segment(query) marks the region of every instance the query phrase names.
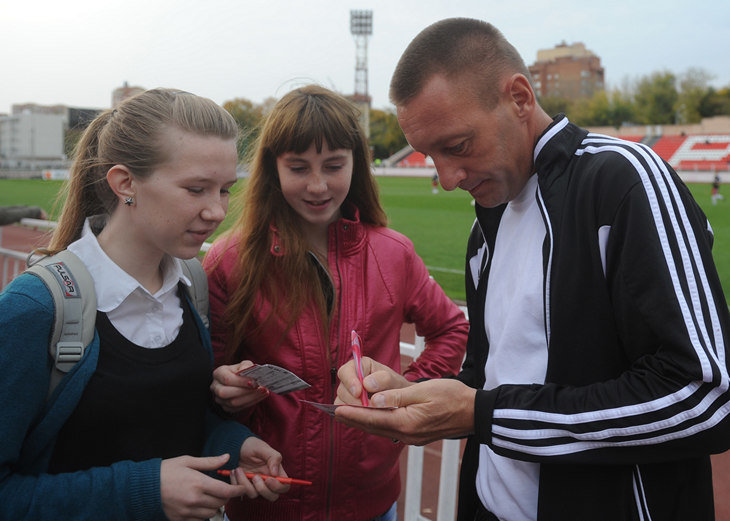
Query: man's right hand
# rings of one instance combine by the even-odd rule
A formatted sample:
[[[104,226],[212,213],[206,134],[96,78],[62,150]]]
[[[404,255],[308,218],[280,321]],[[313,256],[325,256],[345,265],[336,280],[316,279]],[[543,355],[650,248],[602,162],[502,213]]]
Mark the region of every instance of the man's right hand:
[[[362,357],[362,368],[364,377],[363,382],[366,391],[370,394],[389,389],[396,389],[406,387],[413,384],[391,368],[368,357]],[[337,397],[334,403],[340,405],[344,404],[361,405],[360,397],[362,389],[356,370],[354,361],[351,360],[338,369],[338,377],[340,381],[337,391]]]
[[[455,379],[436,379],[413,384],[408,387],[388,390],[378,392],[371,397],[371,407],[337,407],[335,414],[336,420],[367,432],[414,445],[424,445],[440,439],[464,436],[474,432],[474,405],[476,390]],[[357,404],[349,400],[346,404]]]

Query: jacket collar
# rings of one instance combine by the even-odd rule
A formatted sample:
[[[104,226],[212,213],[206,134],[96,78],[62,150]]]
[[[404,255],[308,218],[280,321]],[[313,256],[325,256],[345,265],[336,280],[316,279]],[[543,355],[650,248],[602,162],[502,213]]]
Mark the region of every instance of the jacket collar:
[[[538,139],[533,154],[534,167],[541,181],[550,183],[552,181],[546,178],[549,174],[562,172],[587,134],[587,131],[569,122],[568,118],[563,114],[558,114]]]
[[[342,207],[342,216],[336,221],[331,224],[328,229],[329,238],[328,241],[328,249],[331,251],[336,248],[340,255],[351,255],[359,251],[362,247],[365,240],[365,225],[360,221],[359,210],[353,203],[345,202]],[[282,256],[285,252],[276,226],[273,222],[270,226],[271,239],[271,245],[270,254],[277,256]]]

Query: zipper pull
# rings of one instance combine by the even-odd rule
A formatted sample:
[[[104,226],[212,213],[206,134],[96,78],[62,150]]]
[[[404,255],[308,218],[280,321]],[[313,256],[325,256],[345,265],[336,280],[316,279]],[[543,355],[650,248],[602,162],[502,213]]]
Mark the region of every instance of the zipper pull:
[[[331,380],[331,385],[333,389],[335,388],[337,379],[337,372],[336,368],[332,367],[330,370]]]

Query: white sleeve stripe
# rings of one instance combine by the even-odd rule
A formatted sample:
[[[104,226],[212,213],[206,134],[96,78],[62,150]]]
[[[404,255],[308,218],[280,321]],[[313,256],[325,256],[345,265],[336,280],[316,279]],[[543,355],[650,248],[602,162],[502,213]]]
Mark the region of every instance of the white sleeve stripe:
[[[669,395],[635,405],[630,405],[594,411],[570,414],[521,409],[498,409],[493,412],[494,421],[502,419],[535,421],[562,425],[586,423],[635,416],[665,409],[692,396],[701,386],[701,382],[694,382]]]
[[[723,382],[727,379],[727,373],[725,369],[725,356],[720,324],[705,272],[695,237],[678,193],[676,185],[671,180],[670,175],[663,162],[655,153],[642,144],[628,143],[625,148],[630,148],[640,154],[650,166],[661,191],[663,200],[670,216],[672,227],[677,237],[684,237],[690,244],[689,252],[684,242],[678,240],[678,245],[682,254],[684,272],[688,278],[688,285],[695,316],[701,318],[703,315],[693,268],[690,258],[691,253],[701,281],[701,285],[708,302],[715,343],[711,342],[704,321],[698,320],[705,345],[715,347],[710,354],[714,359],[717,354],[720,358],[716,360],[721,371]],[[641,178],[648,195],[654,192],[646,171],[637,167],[636,169]],[[666,235],[661,215],[657,210],[654,214],[658,229]],[[703,364],[704,381],[712,381],[711,369],[708,364]],[[680,215],[682,226],[678,225],[677,218],[674,212],[669,212],[672,207],[672,199],[677,202],[676,207]],[[678,285],[678,279],[673,277],[675,284],[675,293],[685,296]],[[671,253],[663,242],[665,249],[665,256],[670,264]],[[607,142],[605,140],[595,139],[595,143]],[[685,313],[685,323],[689,321],[688,313]],[[667,185],[671,189],[672,197],[668,194]],[[621,154],[628,158],[628,151]],[[613,147],[609,148],[615,151]]]
[[[707,332],[703,327],[703,334],[709,346],[714,346],[713,352],[718,358],[718,362],[724,383],[728,377],[726,370],[725,357],[725,348],[719,319],[705,270],[699,268],[704,266],[703,262],[700,255],[695,236],[693,233],[688,233],[687,238],[690,243],[690,251],[693,256],[695,265],[700,278],[702,287],[708,303],[708,311],[710,315],[714,339],[711,343],[707,337]],[[668,181],[667,183],[671,189],[675,200],[680,201],[676,185],[671,181],[669,172],[663,162],[658,161],[663,175]],[[693,304],[697,316],[702,317],[702,304],[699,299],[697,292],[692,292]],[[683,225],[685,229],[691,229],[684,205],[677,204],[681,216]],[[700,322],[703,326],[705,322]]]
[[[609,447],[628,447],[659,444],[690,436],[711,428],[723,421],[730,412],[730,405],[726,403],[709,418],[682,431],[676,431],[649,438],[624,440],[625,441],[572,441],[558,445],[538,446],[529,445],[508,441],[495,436],[491,439],[495,446],[537,456],[556,456]]]
[[[660,178],[664,187],[668,186],[672,193],[672,197],[678,204],[676,205],[682,221],[681,229],[688,230],[686,237],[689,242],[689,252],[693,256],[694,264],[697,268],[697,272],[700,278],[702,288],[709,304],[709,310],[713,330],[714,342],[710,341],[704,322],[699,322],[702,326],[702,332],[706,345],[710,346],[714,355],[718,356],[718,364],[721,369],[725,369],[725,356],[724,347],[717,310],[714,303],[705,270],[700,268],[703,264],[694,234],[689,232],[691,228],[684,205],[679,204],[681,200],[676,186],[671,180],[670,175],[665,165],[654,152],[650,151],[655,165],[661,170],[662,177]],[[702,304],[696,291],[691,291],[692,301],[696,316],[702,317]],[[692,276],[694,272],[688,261],[685,265],[685,271]],[[724,381],[728,376],[726,372],[721,372]],[[646,147],[639,148],[646,157]]]
[[[701,402],[691,409],[685,409],[669,417],[639,426],[617,427],[594,431],[589,431],[584,433],[564,428],[516,429],[493,425],[492,431],[495,435],[516,440],[528,440],[539,439],[544,441],[548,439],[570,437],[574,439],[595,441],[618,437],[635,437],[666,430],[683,423],[695,420],[707,414],[717,402],[723,400],[723,391],[715,388],[705,396]],[[730,407],[727,403],[722,403],[720,408],[725,407]]]
[[[703,381],[713,381],[712,364],[708,357],[715,358],[716,351],[712,349],[707,352],[701,345],[694,321],[679,280],[680,275],[670,249],[668,236],[659,206],[659,200],[646,170],[640,163],[635,155],[630,153],[627,146],[605,145],[600,147],[588,146],[583,151],[590,153],[599,153],[603,151],[612,151],[622,155],[631,162],[640,178],[647,194],[666,261],[689,335],[703,370]],[[673,231],[678,239],[676,243],[679,248],[695,316],[705,345],[711,345],[702,316],[701,304],[698,295],[698,286],[694,276],[689,253],[684,242],[678,238],[686,237],[696,252],[696,240],[674,186],[674,193],[681,216],[683,226],[678,226],[676,213],[670,210],[674,207],[667,191],[664,176],[660,176],[655,161],[661,162],[655,156],[654,161],[649,161],[656,181],[661,191],[662,200],[669,215]],[[698,262],[697,270],[701,277],[703,290],[711,298],[707,299],[714,331],[719,327],[714,301],[711,297],[701,259],[696,258],[699,254],[695,252],[695,261]],[[727,372],[724,366],[715,359],[721,373],[723,384],[727,386]],[[641,145],[634,144],[631,148],[640,153],[646,160],[650,160]],[[717,341],[718,336],[716,332],[713,336]]]

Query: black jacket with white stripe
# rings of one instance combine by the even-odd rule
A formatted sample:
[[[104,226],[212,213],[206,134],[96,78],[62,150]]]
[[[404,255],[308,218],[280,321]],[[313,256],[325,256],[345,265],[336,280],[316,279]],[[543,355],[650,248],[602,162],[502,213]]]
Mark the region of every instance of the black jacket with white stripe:
[[[458,520],[472,521],[478,499],[475,488],[479,443],[504,456],[540,463],[538,514],[539,521],[714,520],[710,455],[730,447],[730,394],[726,353],[730,316],[711,255],[712,233],[708,221],[677,174],[647,146],[591,133],[572,124],[561,114],[541,136],[534,153],[538,184],[537,198],[548,230],[543,244],[545,329],[549,349],[545,385],[503,385],[489,391],[479,390],[475,402],[475,434],[471,435],[463,458]],[[488,346],[483,320],[487,281],[497,230],[504,206],[488,209],[477,206],[477,218],[468,243],[466,270],[467,301],[471,324],[466,358],[459,380],[482,390]]]

